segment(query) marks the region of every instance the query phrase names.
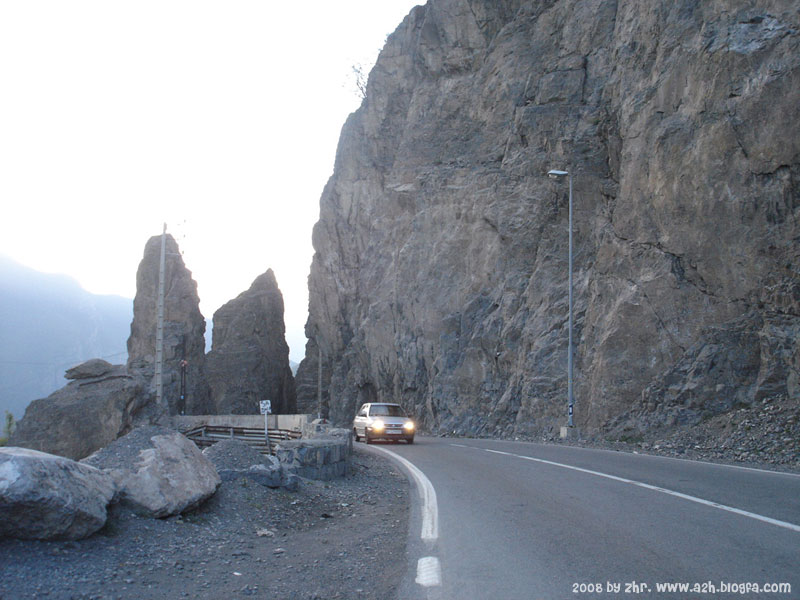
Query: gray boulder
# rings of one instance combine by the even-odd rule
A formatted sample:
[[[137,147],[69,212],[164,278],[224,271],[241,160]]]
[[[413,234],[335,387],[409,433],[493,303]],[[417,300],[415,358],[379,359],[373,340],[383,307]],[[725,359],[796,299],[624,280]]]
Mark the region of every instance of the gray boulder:
[[[140,379],[128,375],[124,366],[115,366],[98,377],[87,377],[87,371],[78,366],[79,372],[83,374],[46,398],[35,400],[28,406],[9,441],[9,445],[29,448],[78,460],[107,445],[136,426],[157,421],[162,414],[145,390],[146,384]]]
[[[299,477],[294,473],[290,472],[274,457],[269,457],[270,461],[269,465],[261,464],[252,466],[248,469],[231,475],[232,477],[244,477],[253,481],[263,486],[271,488],[277,488],[281,487],[293,491],[297,490],[299,486]]]
[[[65,378],[70,380],[95,378],[103,376],[113,370],[114,366],[110,363],[102,359],[95,358],[89,360],[69,369],[65,373]]]
[[[110,476],[94,467],[65,458],[24,448],[9,447],[0,449],[0,536],[39,540],[60,539],[76,540],[89,536],[105,525],[107,517],[107,506],[114,496],[115,486]]]
[[[105,470],[117,484],[119,501],[141,515],[157,518],[178,514],[197,506],[214,494],[221,481],[213,465],[191,441],[176,431],[162,427],[151,426],[136,429],[81,462]]]

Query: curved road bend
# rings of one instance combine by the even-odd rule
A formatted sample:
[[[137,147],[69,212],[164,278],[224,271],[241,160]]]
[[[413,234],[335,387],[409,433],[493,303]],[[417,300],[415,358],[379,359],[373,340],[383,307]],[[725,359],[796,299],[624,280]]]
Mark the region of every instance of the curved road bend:
[[[485,440],[444,439],[419,437],[414,445],[379,445],[412,463],[432,482],[438,507],[438,539],[420,544],[418,530],[410,533],[410,573],[422,578],[426,587],[407,581],[400,597],[414,595],[421,598],[486,600],[592,598],[769,598],[786,600],[800,598],[800,476],[643,455],[562,446]],[[791,593],[741,593],[742,586],[723,594],[721,584],[791,584]],[[656,583],[697,584],[704,593],[657,592]],[[417,505],[414,529],[420,529],[420,509]]]

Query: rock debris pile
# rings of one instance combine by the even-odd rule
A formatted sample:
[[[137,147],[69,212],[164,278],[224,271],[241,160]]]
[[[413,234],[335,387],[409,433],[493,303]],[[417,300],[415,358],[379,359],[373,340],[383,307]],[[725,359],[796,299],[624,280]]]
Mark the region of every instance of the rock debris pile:
[[[714,461],[747,463],[755,466],[800,471],[800,399],[791,399],[784,397],[768,397],[752,405],[738,404],[731,410],[718,415],[707,415],[691,425],[664,427],[657,424],[638,421],[637,427],[628,429],[620,428],[602,438],[596,437],[593,441],[607,441],[629,450],[640,450],[651,453]]]
[[[237,440],[222,440],[203,450],[203,454],[212,462],[223,481],[247,478],[261,485],[272,488],[284,487],[288,489],[296,489],[299,484],[299,477],[292,469],[273,456],[264,456],[247,444]]]

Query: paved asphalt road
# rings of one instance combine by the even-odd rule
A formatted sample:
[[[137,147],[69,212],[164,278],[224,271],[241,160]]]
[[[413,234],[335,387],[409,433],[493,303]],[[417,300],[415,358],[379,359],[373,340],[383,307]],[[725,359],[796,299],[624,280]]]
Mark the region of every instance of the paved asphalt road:
[[[484,440],[417,438],[415,445],[379,445],[412,463],[432,483],[437,514],[427,514],[420,497],[410,535],[410,573],[426,585],[407,581],[399,598],[462,599],[476,600],[626,598],[759,598],[800,599],[800,476],[641,455],[559,446]],[[698,584],[699,593],[657,591],[658,583]],[[754,593],[748,584],[791,584],[791,592]],[[422,542],[418,531],[424,517],[438,534]],[[737,585],[724,594],[722,584]]]

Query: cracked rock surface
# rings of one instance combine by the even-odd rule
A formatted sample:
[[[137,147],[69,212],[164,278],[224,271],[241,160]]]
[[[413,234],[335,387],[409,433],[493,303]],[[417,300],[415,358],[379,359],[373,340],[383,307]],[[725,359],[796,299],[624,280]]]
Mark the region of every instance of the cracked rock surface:
[[[675,418],[677,426],[771,398],[800,397],[800,134],[800,15],[793,0],[680,2],[624,0],[433,0],[413,10],[387,42],[370,76],[365,100],[342,129],[334,172],[320,199],[320,218],[314,229],[306,358],[298,373],[298,405],[315,409],[319,358],[325,394],[333,421],[347,423],[361,403],[391,398],[412,411],[425,429],[441,434],[538,437],[557,434],[566,412],[569,184],[548,179],[550,169],[568,170],[573,176],[574,252],[575,420],[584,431],[601,432],[643,402],[655,425]]]
[[[273,271],[270,269],[255,279],[250,288],[218,309],[213,316],[212,350],[206,357],[206,378],[210,388],[214,414],[258,414],[260,399],[271,399],[273,413],[295,413],[295,386],[289,362],[289,349],[285,341],[284,302]]]

